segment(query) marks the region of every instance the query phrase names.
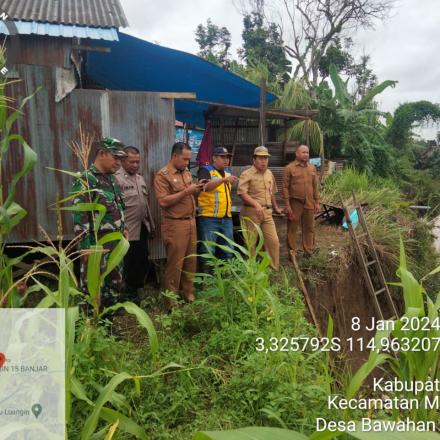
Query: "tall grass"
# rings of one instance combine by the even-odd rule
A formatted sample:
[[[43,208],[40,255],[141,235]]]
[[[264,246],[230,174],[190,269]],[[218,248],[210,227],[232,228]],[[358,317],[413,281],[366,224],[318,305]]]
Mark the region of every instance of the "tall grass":
[[[350,168],[346,168],[342,172],[331,176],[325,181],[325,185],[322,192],[322,198],[324,202],[333,203],[339,203],[341,198],[347,199],[352,197],[352,192],[354,192],[358,200],[363,203],[367,203],[373,206],[381,206],[388,211],[392,211],[404,206],[409,205],[405,201],[402,194],[396,184],[392,181],[388,179],[378,177],[374,178],[369,177],[366,172],[360,172]]]
[[[423,253],[431,254],[429,247],[421,249],[416,236],[418,221],[414,212],[409,209],[410,201],[405,200],[404,195],[394,181],[383,178],[373,178],[362,172],[349,168],[326,179],[322,194],[322,199],[324,203],[339,205],[343,202],[353,206],[352,194],[354,193],[358,203],[363,204],[366,221],[371,234],[384,263],[390,267],[394,267],[398,264],[399,246],[399,237],[403,237],[408,253],[411,268],[418,268],[423,262],[418,254]]]

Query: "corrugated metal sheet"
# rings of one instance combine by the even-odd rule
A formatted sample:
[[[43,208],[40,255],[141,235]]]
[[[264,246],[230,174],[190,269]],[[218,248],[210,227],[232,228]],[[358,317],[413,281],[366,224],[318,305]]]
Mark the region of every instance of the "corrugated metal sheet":
[[[84,26],[57,24],[53,24],[45,22],[38,22],[34,21],[30,22],[19,20],[15,22],[19,35],[44,35],[56,37],[64,37],[68,38],[79,37],[79,38],[100,39],[110,41],[117,41],[119,40],[116,28],[108,28]],[[0,34],[9,34],[6,26],[3,21],[0,21]]]
[[[34,21],[65,24],[70,24],[101,27],[128,27],[128,23],[119,0],[0,0],[0,9],[6,12],[11,17],[16,20]]]
[[[232,159],[233,166],[243,166],[250,163],[252,158],[253,152],[259,141],[259,128],[257,120],[239,119],[230,118],[222,119],[210,119],[211,123],[211,133],[213,145],[223,145],[230,151],[235,153]],[[266,125],[265,138],[271,140],[265,142],[271,154],[270,165],[274,167],[280,167],[285,165],[283,143],[280,141],[271,141],[277,139],[281,139],[283,127],[278,125]]]
[[[72,64],[70,56],[72,51],[73,42],[72,39],[44,36],[37,37],[30,35],[22,35],[19,39],[19,49],[15,57],[15,66],[20,64],[71,68]],[[6,42],[7,53],[10,48],[11,40],[7,39]]]
[[[140,149],[142,157],[141,167],[148,186],[150,188],[149,197],[151,207],[157,230],[156,238],[150,242],[149,249],[151,259],[165,258],[165,250],[160,237],[160,230],[161,216],[160,209],[153,190],[153,182],[155,173],[163,167],[169,160],[172,146],[175,140],[175,131],[174,124],[175,120],[174,101],[160,98],[158,93],[132,92],[114,92],[108,92],[109,119],[108,124],[110,130],[106,134],[113,136],[127,144],[134,145]]]
[[[50,208],[56,200],[58,194],[61,198],[69,193],[72,178],[61,173],[49,171],[47,167],[69,170],[79,170],[79,164],[67,144],[72,140],[79,140],[79,126],[98,137],[102,135],[111,135],[125,142],[139,147],[142,153],[142,170],[147,182],[152,186],[154,173],[167,163],[174,140],[174,127],[175,117],[173,101],[161,99],[156,93],[138,92],[119,92],[95,90],[75,90],[57,105],[54,101],[54,69],[42,66],[22,66],[17,67],[22,81],[10,86],[16,98],[21,99],[37,89],[39,85],[44,86],[25,108],[25,116],[20,118],[14,130],[21,134],[38,153],[38,162],[32,174],[23,179],[17,190],[17,202],[28,211],[28,215],[16,229],[9,242],[19,243],[46,239],[38,227],[44,228],[53,240],[57,237],[56,213]],[[22,167],[22,157],[17,148],[12,148],[3,171],[6,182]],[[165,254],[162,243],[156,238],[150,245],[151,258],[163,258]],[[63,213],[61,218],[66,239],[72,238],[72,225],[70,213]],[[151,190],[150,201],[156,224],[160,225],[160,214],[158,205]]]

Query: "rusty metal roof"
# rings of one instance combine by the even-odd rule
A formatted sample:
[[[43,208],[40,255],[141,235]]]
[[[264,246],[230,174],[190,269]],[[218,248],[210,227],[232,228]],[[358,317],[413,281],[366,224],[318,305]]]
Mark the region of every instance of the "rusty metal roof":
[[[6,13],[15,20],[35,21],[42,22],[101,27],[127,27],[128,23],[119,0],[0,0],[0,9]]]

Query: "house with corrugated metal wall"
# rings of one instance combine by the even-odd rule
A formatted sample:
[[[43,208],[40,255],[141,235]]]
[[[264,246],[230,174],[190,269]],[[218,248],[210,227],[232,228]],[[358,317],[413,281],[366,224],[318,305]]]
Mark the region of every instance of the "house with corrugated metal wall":
[[[20,81],[8,86],[8,93],[18,102],[40,88],[33,99],[27,104],[24,115],[16,124],[15,132],[20,133],[38,154],[38,163],[33,172],[22,181],[17,190],[17,201],[28,211],[28,215],[14,231],[10,241],[19,243],[45,239],[42,229],[53,239],[57,239],[57,222],[53,207],[56,200],[68,194],[71,183],[70,176],[48,169],[79,170],[81,165],[68,145],[74,140],[79,141],[80,128],[97,139],[103,136],[113,136],[128,145],[136,145],[142,152],[142,173],[151,184],[155,172],[168,161],[175,134],[175,118],[203,128],[205,114],[210,102],[250,106],[259,106],[259,88],[241,78],[191,54],[159,46],[122,33],[118,29],[129,26],[119,0],[60,1],[56,0],[0,0],[0,10],[5,11],[16,27],[19,38],[19,49],[14,57],[14,64],[7,76]],[[22,159],[12,148],[4,174],[7,180],[22,167]],[[72,238],[71,214],[63,212],[61,217],[65,240]],[[150,245],[152,258],[162,258],[164,254],[160,239]],[[153,214],[159,224],[159,207],[150,194]],[[4,24],[0,22],[0,34],[10,33]],[[175,100],[176,96],[188,99],[188,95],[199,100]],[[267,101],[273,101],[276,97],[268,93],[266,97]],[[11,37],[7,42],[7,49],[11,49]]]
[[[38,153],[38,162],[33,172],[24,179],[17,192],[17,200],[28,211],[28,215],[14,231],[11,242],[24,242],[45,239],[41,229],[45,230],[52,239],[57,237],[56,214],[51,208],[58,197],[63,197],[68,193],[71,183],[70,177],[47,168],[79,170],[79,163],[68,144],[73,140],[79,140],[79,127],[96,138],[109,135],[119,138],[128,144],[154,145],[155,155],[143,154],[144,173],[163,164],[168,158],[167,149],[174,139],[174,110],[172,101],[160,99],[157,94],[85,89],[82,74],[84,55],[92,42],[99,42],[95,50],[101,50],[98,45],[105,42],[118,40],[117,28],[129,26],[119,0],[60,1],[50,0],[1,0],[0,7],[14,20],[19,36],[19,50],[16,55],[14,68],[9,73],[9,78],[21,80],[9,87],[9,92],[17,102],[42,87],[25,108],[25,115],[18,121],[16,129]],[[21,166],[21,158],[12,148],[5,177],[10,178]],[[61,213],[65,239],[72,238],[72,225],[69,213]]]

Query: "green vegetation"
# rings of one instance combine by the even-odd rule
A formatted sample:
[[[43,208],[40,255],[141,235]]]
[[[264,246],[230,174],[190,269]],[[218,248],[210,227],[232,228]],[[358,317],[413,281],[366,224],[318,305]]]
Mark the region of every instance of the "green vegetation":
[[[344,434],[314,433],[317,416],[331,420],[358,420],[368,414],[376,419],[395,420],[407,415],[416,420],[438,419],[438,410],[400,411],[329,410],[326,398],[331,394],[349,397],[372,394],[364,384],[375,367],[381,367],[386,375],[404,380],[439,378],[439,350],[403,352],[396,358],[387,353],[374,353],[352,378],[348,368],[334,368],[334,360],[344,364],[343,354],[331,358],[330,353],[311,349],[294,349],[298,337],[317,338],[317,330],[306,320],[304,303],[293,275],[287,270],[271,275],[267,253],[262,251],[261,233],[254,253],[247,246],[234,245],[234,259],[224,263],[211,256],[212,275],[197,275],[198,299],[190,305],[182,303],[166,315],[159,306],[166,292],[150,296],[140,307],[127,302],[100,311],[99,292],[105,276],[121,261],[128,247],[122,234],[109,234],[88,252],[88,292],[81,292],[72,266],[83,254],[74,250],[75,242],[64,248],[60,243],[39,244],[24,251],[22,256],[11,260],[5,253],[6,237],[27,213],[15,201],[15,188],[20,179],[31,171],[37,156],[22,137],[11,132],[25,100],[16,111],[9,111],[4,82],[0,82],[0,159],[3,170],[11,148],[23,148],[23,165],[7,183],[1,174],[1,189],[9,188],[7,198],[0,190],[0,307],[25,307],[31,302],[39,307],[60,307],[66,311],[66,401],[68,438],[72,440],[105,439],[205,440],[254,438],[259,439],[330,439]],[[430,102],[404,103],[393,115],[382,113],[374,99],[387,88],[397,86],[391,79],[379,84],[366,59],[356,64],[338,39],[348,25],[368,26],[374,16],[384,16],[387,2],[372,2],[380,8],[376,11],[367,8],[364,20],[356,23],[356,6],[349,17],[321,47],[317,39],[310,39],[311,52],[285,47],[285,53],[279,50],[284,43],[275,25],[263,21],[263,9],[246,14],[242,65],[229,59],[231,37],[227,29],[213,25],[210,20],[196,32],[202,56],[236,72],[259,84],[264,77],[269,89],[281,97],[273,106],[286,109],[307,108],[321,111],[315,121],[303,121],[290,127],[289,138],[308,142],[314,154],[325,154],[328,159],[344,156],[351,166],[324,181],[323,200],[333,204],[351,198],[353,190],[360,202],[368,204],[366,219],[384,262],[388,279],[393,281],[396,266],[399,280],[394,286],[403,289],[405,313],[391,333],[379,333],[376,338],[379,346],[387,344],[389,334],[402,344],[404,319],[423,318],[435,324],[440,309],[438,257],[432,252],[429,225],[409,208],[412,203],[431,205],[430,217],[440,212],[440,153],[415,139],[412,133],[413,123],[439,119],[439,106]],[[13,267],[23,258],[38,253],[48,256],[55,270],[40,264],[19,279],[13,279]],[[333,268],[321,252],[303,263],[311,278],[330,276]],[[105,240],[117,241],[104,274],[99,271]],[[104,209],[92,201],[73,209],[100,212],[93,230],[97,231]],[[440,331],[434,327],[428,330],[415,330],[409,335],[435,341]],[[85,168],[89,140],[83,137],[76,150]],[[294,79],[287,79],[286,53],[302,65],[294,66]],[[353,438],[389,438],[387,433],[350,433]],[[297,5],[307,6],[314,17],[324,18],[311,2],[297,1]],[[330,316],[327,333],[331,338],[337,325]],[[57,203],[56,210],[73,208],[62,205],[70,201],[69,196]],[[131,324],[133,330],[122,335],[121,326]],[[347,81],[350,77],[357,82],[352,92]],[[412,439],[412,433],[400,434],[399,439]],[[302,35],[312,30],[306,23]],[[439,438],[434,433],[423,438]]]
[[[377,345],[377,350],[371,352],[368,360],[356,373],[347,390],[347,398],[355,396],[362,384],[374,369],[386,363],[389,364],[392,374],[399,380],[406,383],[413,383],[417,381],[424,384],[440,379],[439,363],[440,351],[440,322],[439,318],[440,300],[440,293],[432,300],[425,290],[421,282],[417,282],[408,268],[403,244],[401,240],[400,245],[400,263],[397,273],[401,281],[395,284],[402,288],[405,308],[403,316],[394,322],[394,327],[377,333],[376,337]],[[413,421],[424,420],[438,420],[438,409],[432,408],[425,404],[425,398],[433,401],[438,392],[427,390],[418,391],[412,390],[403,392],[404,397],[408,399],[415,399],[421,404],[414,408],[394,413],[394,417],[410,417]],[[423,280],[440,272],[440,265],[422,278]],[[397,358],[392,356],[392,351],[398,352]],[[419,343],[424,345],[423,349],[416,348]],[[382,350],[386,350],[390,354],[378,353]]]
[[[22,302],[19,283],[13,281],[12,269],[23,257],[12,259],[5,254],[6,238],[27,214],[26,210],[15,201],[16,188],[19,181],[33,169],[37,159],[36,154],[21,135],[12,132],[13,124],[21,114],[24,107],[32,95],[23,100],[17,109],[12,109],[8,112],[13,102],[5,93],[5,89],[9,84],[3,77],[0,81],[0,308],[5,304],[9,307],[19,307]],[[18,149],[22,150],[23,163],[21,169],[16,171],[7,182],[4,171],[12,166],[7,162],[11,155],[19,154]],[[4,66],[4,50],[0,48],[0,66]]]
[[[404,241],[408,253],[409,267],[419,279],[426,273],[431,270],[438,260],[433,248],[429,225],[423,218],[419,218],[415,212],[409,208],[411,202],[395,180],[389,178],[371,177],[365,172],[359,172],[351,168],[347,168],[342,172],[329,177],[326,181],[322,194],[323,201],[332,204],[340,204],[342,200],[350,206],[353,191],[356,196],[357,201],[365,205],[365,216],[370,231],[377,246],[390,279],[394,279],[395,268],[398,264],[400,247],[399,248],[400,236]],[[440,277],[434,277],[429,280],[431,290],[440,289]]]

